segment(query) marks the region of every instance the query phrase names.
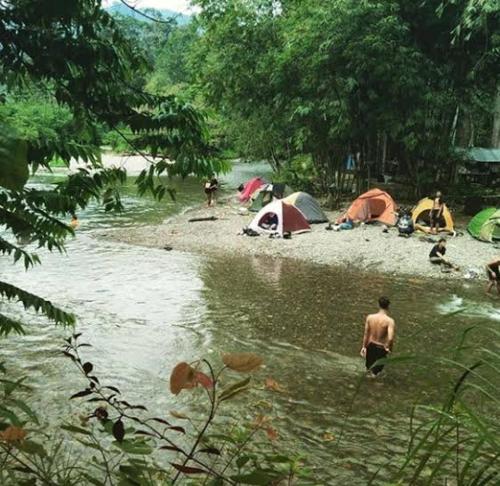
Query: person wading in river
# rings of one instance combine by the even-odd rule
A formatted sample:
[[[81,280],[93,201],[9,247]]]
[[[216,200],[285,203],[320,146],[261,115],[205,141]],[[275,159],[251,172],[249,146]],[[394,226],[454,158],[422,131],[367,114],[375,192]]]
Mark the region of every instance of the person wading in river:
[[[491,262],[486,266],[487,274],[489,281],[485,292],[489,295],[491,291],[495,286],[497,291],[498,295],[500,295],[500,257]]]
[[[382,370],[384,366],[380,365],[372,367],[376,361],[387,356],[392,350],[395,334],[395,322],[388,314],[390,302],[387,297],[380,297],[378,301],[379,305],[379,311],[374,314],[368,315],[366,320],[362,347],[359,355],[366,359],[366,367],[372,377],[377,376]]]

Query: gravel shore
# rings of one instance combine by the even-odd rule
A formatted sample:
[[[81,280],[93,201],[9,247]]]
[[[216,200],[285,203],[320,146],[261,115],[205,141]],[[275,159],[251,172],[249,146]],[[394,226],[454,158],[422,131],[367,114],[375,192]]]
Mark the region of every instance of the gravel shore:
[[[471,278],[471,270],[483,281],[486,277],[484,267],[487,262],[500,255],[500,249],[491,244],[483,243],[472,238],[462,226],[457,228],[459,236],[448,238],[447,255],[462,270],[443,274],[438,266],[429,264],[428,255],[433,243],[425,240],[424,235],[416,233],[409,238],[399,237],[395,228],[384,234],[380,225],[363,225],[352,230],[340,231],[325,231],[326,224],[312,225],[312,232],[295,235],[290,239],[274,239],[264,235],[253,237],[238,234],[252,220],[254,213],[239,215],[239,205],[236,200],[226,199],[213,208],[195,208],[174,217],[157,226],[144,226],[122,230],[107,231],[100,236],[130,244],[204,254],[219,254],[261,255],[292,258],[321,264],[351,266],[367,271],[376,271],[385,273],[447,279]],[[192,218],[201,218],[215,216],[216,221],[187,222]],[[341,212],[327,212],[331,221],[335,220]]]

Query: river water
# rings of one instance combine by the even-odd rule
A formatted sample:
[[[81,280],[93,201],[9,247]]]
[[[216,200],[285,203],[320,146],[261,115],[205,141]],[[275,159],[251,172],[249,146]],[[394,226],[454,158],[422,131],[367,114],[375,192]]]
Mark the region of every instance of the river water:
[[[66,254],[40,252],[44,264],[28,272],[1,259],[1,278],[38,294],[75,313],[83,340],[93,345],[84,355],[96,365],[98,376],[121,388],[129,401],[143,403],[158,413],[191,408],[188,392],[174,399],[168,390],[168,377],[174,364],[204,356],[219,364],[221,351],[253,351],[265,357],[265,369],[255,376],[256,390],[228,405],[230,413],[250,419],[258,414],[270,415],[280,436],[270,448],[300,452],[320,484],[365,484],[381,468],[378,478],[388,479],[394,466],[387,465],[406,447],[412,403],[431,403],[443,397],[449,386],[450,373],[423,365],[392,365],[380,380],[365,380],[359,351],[365,314],[376,310],[376,300],[382,293],[390,296],[397,325],[396,354],[441,354],[458,340],[460,331],[473,324],[500,321],[500,311],[476,284],[435,282],[370,274],[285,260],[254,257],[209,257],[118,244],[95,237],[99,229],[157,223],[204,198],[198,181],[175,182],[179,189],[177,202],[166,200],[159,203],[135,196],[132,177],[124,190],[125,212],[110,216],[94,205],[79,215],[82,223],[75,239],[68,242]],[[60,353],[62,338],[68,334],[35,314],[28,314],[27,337],[12,336],[1,342],[0,359],[19,375],[27,375],[33,388],[31,400],[38,404],[47,422],[79,413],[68,397],[83,385],[71,364]],[[254,172],[265,173],[265,165],[241,165],[225,179],[228,191]],[[265,377],[272,377],[286,389],[282,394],[262,389]],[[2,310],[20,316],[20,309],[16,305],[3,303]],[[38,176],[33,184],[50,184],[57,176]],[[466,309],[458,315],[446,317],[459,309]]]

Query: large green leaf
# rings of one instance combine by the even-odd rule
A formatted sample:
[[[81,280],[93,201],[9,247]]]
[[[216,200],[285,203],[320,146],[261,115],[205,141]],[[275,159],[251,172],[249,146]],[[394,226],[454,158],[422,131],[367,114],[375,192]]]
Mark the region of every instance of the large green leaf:
[[[8,125],[0,124],[0,186],[10,190],[18,190],[22,189],[28,180],[29,174],[27,155],[27,145],[25,141],[18,138],[15,133]]]

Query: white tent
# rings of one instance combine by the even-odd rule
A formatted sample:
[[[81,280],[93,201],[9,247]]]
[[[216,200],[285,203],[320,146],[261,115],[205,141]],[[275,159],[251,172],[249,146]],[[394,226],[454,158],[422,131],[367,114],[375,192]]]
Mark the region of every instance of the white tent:
[[[283,236],[284,233],[292,233],[310,230],[309,224],[301,211],[294,206],[283,202],[282,200],[275,200],[262,208],[253,219],[249,226],[251,230],[261,233],[271,233]],[[270,215],[276,215],[277,220],[276,229],[264,228],[262,225]]]

